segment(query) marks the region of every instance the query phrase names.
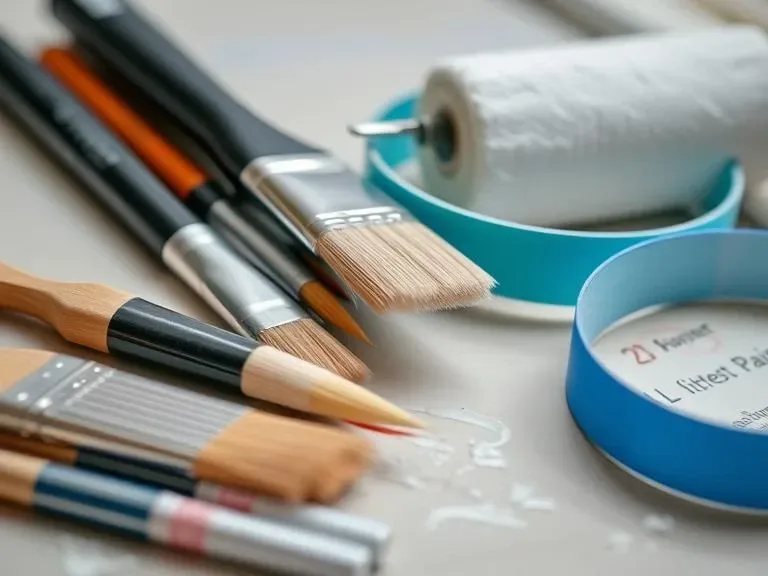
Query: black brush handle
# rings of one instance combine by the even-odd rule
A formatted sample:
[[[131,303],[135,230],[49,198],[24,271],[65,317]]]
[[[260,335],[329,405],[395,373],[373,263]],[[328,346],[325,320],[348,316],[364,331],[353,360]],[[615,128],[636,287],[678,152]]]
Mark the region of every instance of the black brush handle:
[[[99,58],[137,87],[194,135],[199,144],[235,179],[252,160],[266,156],[314,153],[319,150],[296,140],[260,119],[238,102],[194,62],[157,27],[123,0],[51,0],[51,12],[89,52],[91,56]]]
[[[251,353],[259,344],[249,339],[189,317],[139,298],[133,298],[120,307],[110,320],[107,335],[107,346],[111,354],[150,363],[173,371],[206,379],[210,381],[235,387],[239,390],[242,370]]]
[[[0,106],[27,128],[57,159],[74,173],[85,186],[117,215],[125,226],[159,257],[168,238],[180,229],[199,220],[165,188],[163,184],[107,129],[81,105],[72,95],[44,70],[17,50],[4,38],[0,37]]]

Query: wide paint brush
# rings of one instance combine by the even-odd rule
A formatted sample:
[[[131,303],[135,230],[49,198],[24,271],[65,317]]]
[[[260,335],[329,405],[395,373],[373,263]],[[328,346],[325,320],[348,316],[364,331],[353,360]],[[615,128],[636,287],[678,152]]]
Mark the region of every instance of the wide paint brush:
[[[139,241],[223,317],[233,329],[358,382],[367,378],[369,372],[366,365],[308,316],[302,308],[266,277],[243,260],[207,225],[202,222],[164,186],[134,154],[72,95],[42,68],[0,38],[0,106],[33,135],[62,164],[78,177],[84,188],[100,200]]]
[[[372,573],[373,566],[371,550],[361,544],[278,524],[153,487],[94,472],[61,465],[42,458],[0,449],[0,500],[32,508],[40,512],[78,521],[100,529],[186,551],[281,573],[314,576],[366,576]]]
[[[51,0],[52,13],[90,53],[122,75],[186,129],[234,182],[238,181],[273,212],[312,251],[322,257],[341,279],[377,312],[433,310],[469,305],[489,296],[495,280],[382,193],[366,189],[357,174],[328,151],[303,143],[265,122],[239,102],[190,58],[160,29],[125,0],[111,0],[108,4],[77,0]]]
[[[237,403],[212,397],[77,357],[43,350],[0,349],[0,427],[35,439],[59,442],[82,448],[91,448],[185,470],[193,478],[267,494],[292,502],[311,500],[326,502],[335,500],[371,465],[372,447],[364,438],[335,427],[259,412]]]
[[[390,526],[378,520],[348,513],[336,507],[310,504],[288,504],[265,496],[190,478],[183,470],[152,466],[149,462],[123,458],[107,452],[90,449],[81,450],[64,444],[44,442],[0,431],[0,449],[23,453],[57,462],[152,485],[201,500],[264,518],[276,523],[357,542],[366,546],[372,551],[374,564],[380,564],[390,544],[392,533]]]
[[[223,191],[190,159],[146,121],[89,69],[86,63],[71,50],[60,48],[48,48],[41,52],[40,63],[74,94],[127,144],[184,203],[218,232],[248,261],[268,276],[296,299],[306,304],[323,319],[359,339],[369,341],[360,326],[335,297],[306,267],[291,254],[274,245],[268,237],[243,217],[229,201]]]
[[[202,322],[132,295],[101,284],[59,282],[38,277],[0,262],[0,307],[33,316],[53,326],[67,341],[116,356],[151,363],[186,374],[204,378],[224,389],[236,390],[244,395],[310,413],[367,424],[385,424],[401,426],[419,426],[418,419],[369,391],[331,372],[251,339]]]

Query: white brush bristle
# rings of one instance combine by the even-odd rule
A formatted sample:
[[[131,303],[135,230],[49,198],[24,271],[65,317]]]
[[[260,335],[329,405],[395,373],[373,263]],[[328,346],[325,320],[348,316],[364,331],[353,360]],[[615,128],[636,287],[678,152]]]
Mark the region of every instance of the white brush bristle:
[[[403,222],[398,224],[350,228],[327,232],[318,241],[317,252],[340,277],[376,312],[397,312],[427,311],[467,306],[489,297],[495,282],[493,278],[429,229],[417,222]]]

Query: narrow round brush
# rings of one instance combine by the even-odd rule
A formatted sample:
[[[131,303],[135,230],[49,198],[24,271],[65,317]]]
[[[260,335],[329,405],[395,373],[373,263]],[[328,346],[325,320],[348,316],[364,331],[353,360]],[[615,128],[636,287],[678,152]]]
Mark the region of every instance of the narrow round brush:
[[[375,565],[380,565],[392,539],[392,529],[385,523],[375,519],[351,514],[336,507],[307,504],[297,506],[283,503],[263,495],[236,490],[220,485],[192,479],[182,470],[156,467],[145,461],[124,458],[104,451],[85,450],[59,443],[44,442],[12,433],[0,431],[0,449],[14,451],[84,469],[98,472],[156,486],[225,507],[268,519],[273,522],[360,543],[372,550]]]
[[[326,321],[361,340],[369,341],[360,326],[330,291],[290,254],[273,245],[255,226],[234,209],[216,184],[191,160],[147,122],[88,68],[87,64],[71,50],[60,48],[47,48],[41,52],[40,63],[74,94],[103,122],[117,134],[169,188],[175,195],[218,232],[248,261],[269,277],[295,298],[307,305]]]
[[[3,428],[43,440],[57,441],[80,447],[99,449],[164,465],[185,468],[194,478],[247,490],[257,491],[292,502],[311,500],[326,502],[334,501],[370,466],[372,446],[364,439],[341,429],[255,411],[239,404],[215,398],[72,356],[42,350],[4,349],[0,351],[0,422]]]
[[[0,449],[0,500],[33,508],[38,511],[87,523],[101,529],[187,551],[284,574],[303,574],[309,576],[369,576],[374,568],[371,550],[361,544],[274,523],[179,495],[173,492],[90,471],[65,466],[40,458]]]
[[[262,120],[237,100],[186,55],[158,27],[125,0],[107,14],[96,14],[76,0],[51,0],[53,14],[92,55],[127,79],[186,129],[232,179],[240,182],[302,241],[337,273],[338,277],[377,312],[436,310],[470,305],[489,296],[495,282],[487,273],[419,222],[390,199],[365,188],[358,175],[329,152],[300,141]]]
[[[4,110],[35,136],[40,144],[79,179],[84,188],[115,216],[152,255],[161,261],[225,320],[232,329],[254,338],[277,343],[288,353],[299,354],[352,380],[361,381],[369,375],[366,366],[339,342],[306,315],[304,310],[265,276],[242,259],[206,224],[181,203],[131,151],[54,78],[12,46],[7,40],[0,38],[0,102]],[[296,343],[287,337],[296,335],[312,337],[310,342]],[[292,328],[291,323],[301,323],[300,329]]]
[[[280,332],[267,331],[263,344],[194,319],[105,285],[59,282],[41,278],[0,263],[0,307],[33,316],[53,326],[67,341],[113,355],[151,363],[186,374],[202,377],[227,389],[236,389],[244,395],[306,412],[344,420],[375,424],[418,426],[419,422],[408,413],[362,387],[346,380],[332,372],[297,358],[326,347],[310,345],[307,353],[291,355],[280,350],[312,339],[312,332],[293,334],[286,328]],[[286,326],[299,331],[306,323],[294,322]],[[267,342],[282,337],[288,342],[277,342],[272,348]],[[318,359],[317,364],[332,363],[335,359]]]

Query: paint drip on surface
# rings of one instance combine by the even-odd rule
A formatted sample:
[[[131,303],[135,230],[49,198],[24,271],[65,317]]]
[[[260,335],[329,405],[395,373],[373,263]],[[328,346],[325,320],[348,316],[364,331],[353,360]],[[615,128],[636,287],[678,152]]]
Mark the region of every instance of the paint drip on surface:
[[[510,511],[498,507],[492,503],[488,502],[477,505],[441,507],[431,512],[427,522],[427,528],[434,531],[440,524],[447,520],[461,520],[509,528],[520,529],[527,527],[527,523]]]
[[[553,511],[556,505],[554,499],[543,497],[535,497],[533,486],[526,484],[514,483],[510,489],[509,502],[513,505],[518,507],[523,510],[530,511]]]
[[[610,535],[608,541],[608,548],[614,552],[623,554],[628,552],[632,544],[634,539],[632,535],[625,532],[618,531]]]
[[[88,539],[68,536],[63,538],[61,542],[62,556],[62,565],[67,576],[110,576],[133,566],[137,559],[132,555],[119,553],[107,546]]]
[[[376,463],[371,474],[375,477],[402,485],[412,489],[422,489],[426,487],[426,482],[414,474],[405,473],[404,459],[399,457],[394,461],[381,460]]]
[[[455,451],[454,447],[444,440],[438,438],[426,436],[412,438],[411,442],[415,445],[428,450],[433,464],[438,467],[442,466],[450,460]]]
[[[497,419],[462,408],[450,409],[411,409],[411,411],[428,415],[435,417],[473,425],[495,433],[497,438],[491,441],[479,442],[474,440],[470,441],[470,454],[476,467],[505,468],[507,464],[501,448],[508,443],[511,438],[511,432],[507,426]]]
[[[646,531],[659,535],[665,535],[673,530],[675,522],[673,517],[667,514],[660,515],[654,514],[650,514],[643,519],[643,526]]]
[[[521,503],[521,507],[525,510],[530,511],[551,511],[555,510],[555,501],[550,498],[530,498]]]
[[[510,494],[509,499],[512,504],[520,504],[530,498],[533,493],[533,487],[529,485],[517,483],[514,483],[510,490]]]

